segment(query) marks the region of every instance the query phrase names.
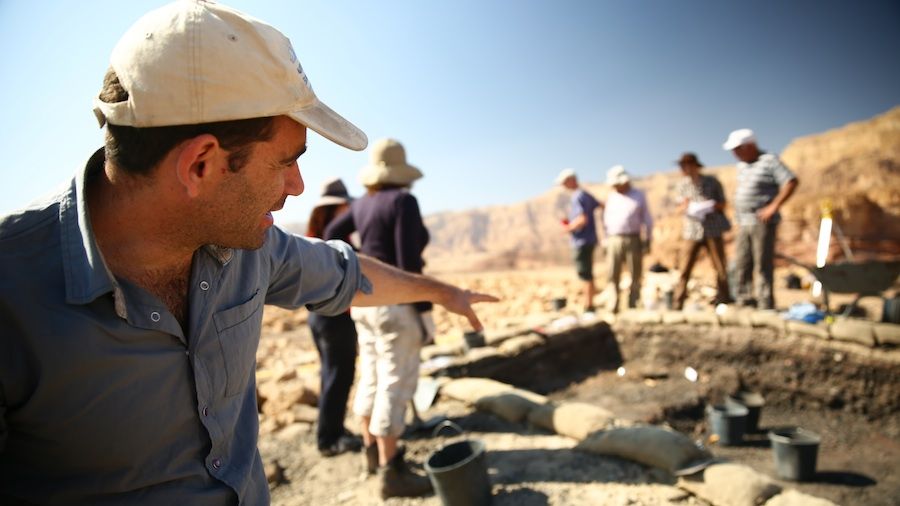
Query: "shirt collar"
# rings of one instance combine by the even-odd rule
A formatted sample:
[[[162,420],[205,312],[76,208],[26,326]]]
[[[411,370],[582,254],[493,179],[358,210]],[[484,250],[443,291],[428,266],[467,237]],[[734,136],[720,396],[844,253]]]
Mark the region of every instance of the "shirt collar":
[[[116,311],[120,317],[127,320],[127,314],[124,294],[105,262],[94,237],[86,196],[88,181],[104,169],[105,161],[104,148],[96,151],[76,174],[62,198],[60,205],[61,240],[63,247],[63,266],[65,274],[67,304],[86,304],[107,293],[113,292]],[[234,256],[233,249],[214,245],[206,245],[203,249],[223,266],[228,264]]]
[[[124,317],[124,301],[120,299],[117,283],[106,265],[93,234],[86,198],[86,186],[91,177],[103,170],[105,159],[102,147],[90,157],[82,169],[77,172],[60,203],[61,244],[63,252],[62,259],[65,275],[67,304],[86,304],[111,291],[116,295],[116,309],[120,316]]]

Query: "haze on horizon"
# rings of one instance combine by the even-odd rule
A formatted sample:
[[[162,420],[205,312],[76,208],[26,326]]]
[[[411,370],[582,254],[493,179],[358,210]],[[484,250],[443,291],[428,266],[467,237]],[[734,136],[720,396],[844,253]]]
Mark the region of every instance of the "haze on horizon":
[[[802,0],[758,3],[705,0],[570,1],[418,2],[313,1],[305,2],[236,0],[223,2],[275,25],[290,38],[319,98],[366,131],[371,141],[390,136],[405,144],[411,162],[426,173],[413,189],[425,214],[518,202],[546,192],[560,168],[573,167],[586,182],[601,182],[607,167],[621,163],[636,176],[674,169],[673,161],[684,150],[696,151],[708,167],[734,163],[720,145],[732,128],[755,128],[763,148],[780,153],[792,139],[872,117],[900,104],[900,3],[893,1]],[[117,39],[141,14],[166,2],[97,0],[90,2],[0,2],[0,96],[3,111],[1,213],[19,208],[67,180],[103,140],[90,107]],[[314,134],[300,167],[308,190],[275,215],[279,224],[305,221],[325,178],[341,176],[355,196],[364,192],[356,179],[369,154],[345,150]]]

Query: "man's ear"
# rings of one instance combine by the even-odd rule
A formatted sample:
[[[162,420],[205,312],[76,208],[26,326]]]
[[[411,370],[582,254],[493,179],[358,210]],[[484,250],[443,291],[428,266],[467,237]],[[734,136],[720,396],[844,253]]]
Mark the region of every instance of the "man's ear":
[[[176,158],[176,175],[180,183],[189,197],[194,198],[199,195],[201,186],[205,181],[209,181],[210,177],[215,177],[215,166],[219,161],[223,151],[220,146],[217,138],[210,134],[201,134],[182,143],[181,148]]]

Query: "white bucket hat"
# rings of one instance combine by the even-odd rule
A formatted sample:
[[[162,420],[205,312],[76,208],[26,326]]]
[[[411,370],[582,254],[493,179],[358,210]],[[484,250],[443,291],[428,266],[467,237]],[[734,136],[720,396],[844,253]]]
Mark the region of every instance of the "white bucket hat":
[[[323,184],[320,198],[318,200],[313,207],[318,207],[328,205],[344,204],[353,200],[350,196],[344,184],[340,178],[333,178],[328,180]]]
[[[723,149],[730,151],[744,144],[756,144],[756,138],[754,132],[750,129],[739,129],[731,132],[723,145]]]
[[[610,168],[607,172],[606,179],[606,183],[611,186],[622,185],[630,182],[630,177],[622,165],[617,165]]]
[[[392,184],[405,186],[422,177],[422,173],[417,167],[407,164],[404,146],[395,140],[388,138],[377,141],[373,144],[370,154],[370,163],[361,170],[359,178],[362,185],[367,187],[379,184]]]
[[[576,173],[574,169],[566,168],[561,171],[555,179],[555,183],[559,185],[563,184],[565,181],[571,177],[576,177]]]
[[[185,125],[285,115],[343,146],[357,151],[365,149],[368,140],[362,131],[318,100],[288,38],[272,26],[229,7],[203,0],[180,0],[145,14],[120,39],[111,55],[111,67],[129,96],[127,101],[113,104],[94,98],[95,113],[102,127],[106,122],[114,125],[140,127]]]

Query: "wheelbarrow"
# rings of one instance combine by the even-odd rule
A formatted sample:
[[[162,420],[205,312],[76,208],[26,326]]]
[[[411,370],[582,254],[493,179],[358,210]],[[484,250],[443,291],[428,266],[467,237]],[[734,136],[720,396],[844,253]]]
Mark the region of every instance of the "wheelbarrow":
[[[829,304],[829,293],[853,293],[858,294],[852,303],[846,306],[843,316],[850,316],[861,298],[867,296],[877,296],[885,299],[882,293],[893,285],[900,274],[900,261],[884,261],[844,262],[829,264],[819,267],[806,264],[788,256],[780,254],[776,255],[792,264],[806,269],[821,283],[825,310],[830,313]]]

